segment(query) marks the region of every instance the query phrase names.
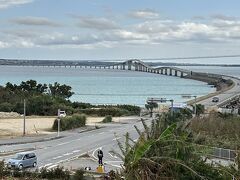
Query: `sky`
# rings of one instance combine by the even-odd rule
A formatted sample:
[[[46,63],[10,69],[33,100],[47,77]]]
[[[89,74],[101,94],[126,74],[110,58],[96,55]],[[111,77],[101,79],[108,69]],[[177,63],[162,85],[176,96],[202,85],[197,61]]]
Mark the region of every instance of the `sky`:
[[[240,55],[240,0],[118,0],[11,0],[0,0],[0,58],[19,59],[42,59],[65,60],[104,60],[121,59],[125,60],[133,58],[143,59],[152,58],[184,57],[234,55]],[[217,63],[240,64],[240,57],[236,58],[226,58],[191,60],[175,60],[170,62],[205,63]]]

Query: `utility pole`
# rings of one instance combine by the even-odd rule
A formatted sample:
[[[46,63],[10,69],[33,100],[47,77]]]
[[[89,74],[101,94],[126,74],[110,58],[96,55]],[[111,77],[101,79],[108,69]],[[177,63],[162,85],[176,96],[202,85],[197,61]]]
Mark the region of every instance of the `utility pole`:
[[[61,136],[60,135],[60,109],[58,109],[58,128],[57,137]]]
[[[197,115],[197,99],[196,101],[197,96],[195,95],[194,97],[193,95],[194,99],[195,103],[194,101],[195,106],[194,113],[196,117]]]
[[[171,115],[173,118],[173,104],[174,100],[172,100],[174,99],[170,100],[171,104]]]
[[[26,132],[26,102],[24,98],[24,107],[23,120],[23,136],[25,136]]]

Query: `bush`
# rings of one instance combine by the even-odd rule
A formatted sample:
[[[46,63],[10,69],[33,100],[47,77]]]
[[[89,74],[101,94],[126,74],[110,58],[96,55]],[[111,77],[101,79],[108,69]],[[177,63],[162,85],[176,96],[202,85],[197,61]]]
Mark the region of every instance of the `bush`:
[[[75,102],[73,102],[72,105],[73,108],[77,108],[82,109],[92,108],[93,106],[89,103]]]
[[[80,112],[88,115],[94,115],[103,117],[109,115],[113,116],[114,117],[122,116],[125,115],[129,115],[129,111],[127,111],[127,110],[114,107],[107,107],[105,108],[94,108],[81,110]]]
[[[64,170],[63,167],[59,167],[49,170],[45,169],[47,168],[43,168],[40,172],[40,177],[44,179],[54,179],[69,180],[70,178],[70,172],[68,170]]]
[[[112,116],[111,115],[107,115],[102,121],[103,123],[107,123],[112,122]]]
[[[0,178],[3,178],[5,174],[5,172],[4,161],[0,161]]]
[[[60,119],[60,130],[63,130],[61,131],[72,129],[81,127],[85,126],[86,122],[86,117],[87,116],[83,115],[76,114],[71,117],[65,117]],[[58,119],[55,119],[52,129],[55,130],[59,129],[58,128]]]
[[[1,103],[0,106],[0,111],[3,112],[11,112],[13,109],[13,105],[7,102],[3,102],[5,103]]]
[[[84,179],[84,175],[85,171],[83,169],[80,169],[76,170],[75,174],[73,176],[73,180],[83,180]]]

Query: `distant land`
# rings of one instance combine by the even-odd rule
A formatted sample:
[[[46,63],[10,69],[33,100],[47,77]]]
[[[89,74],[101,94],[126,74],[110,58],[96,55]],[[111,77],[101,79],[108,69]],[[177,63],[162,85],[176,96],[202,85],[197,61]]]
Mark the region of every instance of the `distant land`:
[[[32,60],[12,59],[0,59],[0,65],[19,66],[110,66],[116,64],[114,63],[119,63],[119,61],[114,61],[94,60]],[[203,64],[197,63],[199,64],[193,63],[180,63],[162,62],[144,62],[147,64],[151,66],[212,66],[231,67],[240,67],[240,64]]]

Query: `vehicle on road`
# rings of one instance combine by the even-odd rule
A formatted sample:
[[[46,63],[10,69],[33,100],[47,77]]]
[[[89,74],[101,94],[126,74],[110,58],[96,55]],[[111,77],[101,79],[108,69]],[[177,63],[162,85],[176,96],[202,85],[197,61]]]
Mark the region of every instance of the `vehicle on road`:
[[[216,96],[212,98],[212,102],[219,102],[219,97],[216,97]]]
[[[37,158],[35,153],[33,152],[20,152],[22,153],[17,153],[14,158],[9,159],[7,162],[8,169],[9,168],[15,168],[21,170],[24,168],[29,167],[36,167],[37,165]]]

